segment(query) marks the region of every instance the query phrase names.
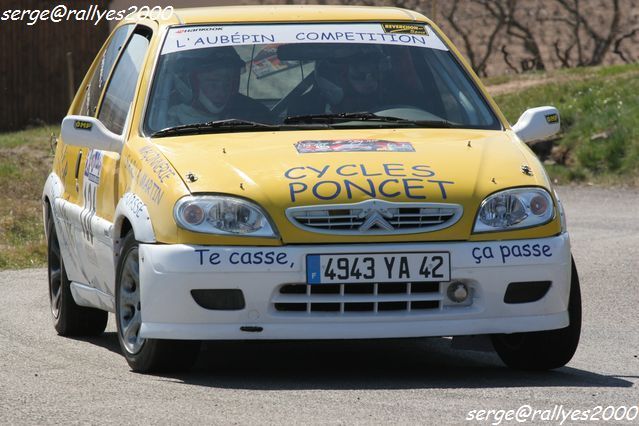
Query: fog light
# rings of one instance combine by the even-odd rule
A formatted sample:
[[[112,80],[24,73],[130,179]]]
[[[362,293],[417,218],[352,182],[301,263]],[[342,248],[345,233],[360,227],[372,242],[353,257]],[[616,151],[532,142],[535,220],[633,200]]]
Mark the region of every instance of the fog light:
[[[470,294],[469,290],[466,284],[459,282],[452,282],[447,289],[447,295],[450,300],[456,303],[463,303],[469,298]]]

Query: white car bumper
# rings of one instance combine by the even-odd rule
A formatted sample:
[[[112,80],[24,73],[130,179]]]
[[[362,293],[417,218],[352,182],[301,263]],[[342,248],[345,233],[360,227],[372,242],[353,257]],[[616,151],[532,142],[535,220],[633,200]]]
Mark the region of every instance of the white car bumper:
[[[315,245],[270,247],[228,247],[140,244],[140,265],[142,325],[140,335],[145,338],[215,340],[280,339],[335,339],[446,336],[534,331],[562,328],[569,324],[567,309],[569,295],[571,264],[569,235],[563,234],[555,237],[531,240],[484,242],[479,243],[465,242],[354,245]],[[343,288],[332,294],[315,294],[318,284],[307,287],[305,261],[307,254],[368,253],[414,252],[415,251],[445,251],[450,253],[450,280],[464,282],[471,290],[471,301],[460,305],[448,300],[446,292],[449,281],[436,284],[428,291],[414,294],[407,285],[405,291],[386,293],[376,287],[371,294],[351,293]],[[245,307],[235,310],[214,310],[204,308],[195,301],[191,290],[241,290]],[[504,299],[509,283],[551,282],[546,294],[537,301],[521,303],[506,303]],[[299,293],[281,294],[284,285],[289,289],[306,289]],[[313,307],[330,306],[330,310],[317,310]],[[354,311],[349,308],[358,305],[361,309]]]

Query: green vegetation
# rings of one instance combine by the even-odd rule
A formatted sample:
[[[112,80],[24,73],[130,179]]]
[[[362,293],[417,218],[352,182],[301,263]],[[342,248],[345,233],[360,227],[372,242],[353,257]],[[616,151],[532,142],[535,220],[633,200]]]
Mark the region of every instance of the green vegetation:
[[[562,183],[586,181],[603,184],[639,184],[639,64],[630,65],[562,70],[546,73],[537,72],[524,75],[492,77],[485,82],[492,85],[489,90],[499,93],[495,99],[510,122],[514,123],[525,109],[536,106],[553,105],[560,109],[562,120],[562,133],[546,167],[552,178]],[[43,231],[40,197],[44,182],[51,168],[52,156],[49,142],[51,133],[60,131],[54,127],[40,127],[18,132],[0,134],[0,269],[11,269],[46,265],[46,249]],[[508,85],[507,90],[496,90]]]
[[[42,222],[42,210],[40,199],[44,182],[51,168],[52,156],[49,142],[53,127],[40,127],[18,132],[0,134],[0,269],[13,269],[45,265],[46,251]]]
[[[534,78],[540,79],[536,84],[524,83],[530,76],[518,76],[507,81],[500,80],[499,84],[510,84],[516,91],[496,95],[495,99],[510,122],[514,123],[525,109],[536,106],[553,105],[559,109],[562,119],[562,133],[550,158],[548,170],[552,177],[560,182],[583,181],[606,184],[637,184],[639,175],[639,64],[562,70],[544,75],[535,72]],[[519,81],[524,89],[516,90]]]

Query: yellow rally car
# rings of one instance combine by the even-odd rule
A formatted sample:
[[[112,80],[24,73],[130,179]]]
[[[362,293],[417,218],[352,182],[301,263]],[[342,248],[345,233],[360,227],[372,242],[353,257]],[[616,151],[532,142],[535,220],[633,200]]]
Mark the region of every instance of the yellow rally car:
[[[512,128],[460,54],[436,25],[418,13],[394,8],[270,6],[184,9],[163,20],[141,15],[118,25],[95,59],[63,122],[53,167],[43,193],[48,250],[51,309],[56,330],[61,335],[102,334],[110,311],[115,313],[121,350],[134,371],[190,366],[202,340],[406,338],[428,336],[490,336],[497,353],[509,367],[533,369],[557,368],[569,362],[578,345],[581,322],[580,292],[561,205],[541,164],[524,143],[551,136],[560,130],[559,114],[553,107],[530,108]]]

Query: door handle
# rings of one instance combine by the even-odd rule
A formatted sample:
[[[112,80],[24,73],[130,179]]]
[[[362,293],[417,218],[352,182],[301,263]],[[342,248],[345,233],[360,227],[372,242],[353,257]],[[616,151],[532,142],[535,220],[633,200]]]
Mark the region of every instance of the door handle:
[[[77,158],[75,168],[75,188],[77,193],[79,190],[78,177],[79,179],[79,172],[82,156],[83,154],[82,149],[80,149]]]

